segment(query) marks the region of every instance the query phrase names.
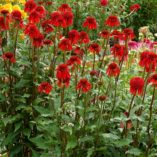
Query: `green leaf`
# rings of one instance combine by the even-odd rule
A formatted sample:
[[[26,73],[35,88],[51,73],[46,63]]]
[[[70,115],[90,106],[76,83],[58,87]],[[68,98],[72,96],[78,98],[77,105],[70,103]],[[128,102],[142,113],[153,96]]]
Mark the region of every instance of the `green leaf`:
[[[121,139],[119,140],[114,142],[118,148],[119,147],[127,146],[133,141],[130,139]]]
[[[136,156],[138,156],[142,153],[141,150],[140,150],[137,148],[133,148],[129,150],[125,153],[130,154]]]
[[[87,153],[87,157],[91,157],[93,155],[94,149],[95,148],[89,148]]]
[[[70,139],[68,141],[66,148],[66,150],[72,149],[76,147],[77,145],[77,141],[76,137],[70,137]]]

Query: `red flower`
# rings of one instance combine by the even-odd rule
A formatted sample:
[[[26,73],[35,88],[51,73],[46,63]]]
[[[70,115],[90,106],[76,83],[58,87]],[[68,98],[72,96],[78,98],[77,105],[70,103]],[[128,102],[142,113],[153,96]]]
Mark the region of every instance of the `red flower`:
[[[24,11],[29,13],[36,8],[37,5],[34,0],[28,0],[25,4],[25,6]]]
[[[51,40],[47,39],[46,38],[43,42],[44,45],[49,45],[50,47],[53,43]]]
[[[64,22],[63,17],[61,13],[56,11],[52,13],[51,14],[51,21],[52,25],[56,26],[54,27],[64,26],[65,24],[65,20]]]
[[[139,4],[134,4],[130,6],[130,11],[132,11],[136,12],[141,8]]]
[[[99,35],[103,38],[106,39],[108,39],[108,38],[110,34],[107,30],[105,30],[101,32],[100,33]]]
[[[71,8],[68,4],[63,4],[57,9],[61,12],[67,12],[67,11],[71,12],[72,9]]]
[[[11,52],[7,52],[3,54],[2,57],[3,59],[7,61],[7,60],[11,62],[11,63],[15,63],[16,61],[16,60],[13,53]]]
[[[67,64],[61,64],[59,65],[58,65],[57,69],[56,76],[58,80],[58,85],[61,87],[64,85],[68,87],[70,82],[70,75],[69,70]]]
[[[50,93],[52,89],[52,85],[50,83],[46,82],[44,82],[40,83],[40,85],[38,87],[38,92],[41,93],[49,94]]]
[[[30,37],[31,38],[35,38],[38,33],[39,35],[39,31],[37,27],[36,26],[36,25],[29,23],[31,24],[26,25],[26,27],[24,31],[24,33]]]
[[[43,44],[44,36],[40,33],[36,35],[33,39],[33,44],[35,47],[39,47],[43,46]]]
[[[125,28],[122,33],[123,34],[121,39],[126,40],[126,39],[130,39],[130,40],[134,39],[135,35],[133,30],[130,28]]]
[[[121,38],[122,33],[121,32],[117,30],[113,30],[111,34],[109,34],[115,38],[113,39],[117,39]]]
[[[83,27],[86,27],[90,30],[97,29],[97,23],[95,19],[95,18],[89,16],[89,18],[88,16],[83,24]]]
[[[80,40],[78,41],[82,44],[85,43],[89,43],[90,41],[89,37],[87,33],[83,31],[81,31],[80,34]]]
[[[89,47],[89,49],[88,49],[90,52],[98,54],[101,50],[101,46],[100,48],[99,44],[96,43],[92,43]]]
[[[93,71],[90,71],[90,75],[93,77],[94,76],[99,77],[99,71],[95,70],[91,70]]]
[[[53,32],[54,29],[51,24],[51,20],[44,20],[41,25],[42,25],[42,27],[45,33],[48,33]]]
[[[120,68],[119,67],[116,63],[112,62],[114,63],[110,63],[108,66],[106,73],[109,77],[113,77],[111,76],[115,77],[119,75],[120,71]]]
[[[22,20],[22,15],[20,11],[19,10],[15,10],[11,12],[11,17],[13,20],[20,21]]]
[[[61,15],[63,16],[64,23],[63,21],[62,27],[65,28],[71,26],[73,23],[73,17],[74,19],[73,14],[72,12],[65,12]]]
[[[77,56],[71,56],[69,60],[67,61],[67,65],[71,66],[72,65],[80,65],[81,63],[81,61],[79,57]]]
[[[142,95],[144,86],[144,79],[140,77],[133,77],[130,81],[130,93],[134,95],[139,94],[137,95]]]
[[[140,60],[139,64],[140,66],[145,68],[147,72],[152,72],[156,70],[157,64],[157,54],[153,52],[145,51],[143,52],[142,52],[140,56]]]
[[[77,44],[79,39],[79,32],[76,30],[71,30],[70,32],[69,30],[68,37],[71,42],[71,44]]]
[[[107,96],[105,95],[100,95],[99,97],[99,101],[105,101],[107,98]]]
[[[9,11],[4,9],[0,11],[0,13],[4,15],[5,16],[10,13],[9,12]]]
[[[148,82],[149,83],[156,87],[157,87],[157,74],[153,74],[153,75],[149,77]]]
[[[78,83],[76,89],[79,90],[80,90],[84,93],[88,92],[89,90],[90,92],[91,87],[92,87],[90,83],[87,79],[81,79]]]
[[[32,23],[38,23],[41,19],[40,14],[35,10],[33,10],[30,14],[28,20],[29,18],[29,22]]]
[[[100,4],[103,6],[107,6],[108,4],[108,0],[100,0]]]
[[[74,50],[73,50],[75,55],[80,56],[78,57],[82,58],[84,54],[84,50],[77,46]]]
[[[42,18],[45,17],[46,13],[45,8],[42,6],[37,6],[35,10],[39,15],[41,19]]]
[[[122,59],[127,60],[128,54],[128,50],[126,50],[125,46],[117,44],[115,44],[111,49],[111,51],[115,58],[116,56],[121,62]]]
[[[1,31],[6,30],[10,29],[9,28],[9,20],[7,16],[6,20],[3,16],[0,16],[0,31],[3,30]]]
[[[71,51],[72,50],[72,46],[70,40],[66,38],[65,38],[61,40],[58,46],[60,50],[65,51]]]
[[[105,24],[110,27],[115,27],[120,25],[120,22],[117,16],[111,15],[106,19]]]

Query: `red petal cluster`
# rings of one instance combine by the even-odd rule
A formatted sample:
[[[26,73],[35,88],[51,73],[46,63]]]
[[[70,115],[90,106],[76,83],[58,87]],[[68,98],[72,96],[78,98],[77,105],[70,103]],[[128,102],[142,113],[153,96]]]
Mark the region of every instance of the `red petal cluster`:
[[[46,82],[44,82],[40,83],[40,85],[38,87],[38,92],[41,93],[49,94],[50,93],[52,89],[52,85],[50,83]]]
[[[130,81],[130,93],[134,95],[142,95],[144,87],[144,79],[140,77],[133,77]]]
[[[83,93],[87,93],[86,92],[90,91],[90,90],[92,86],[88,80],[84,78],[85,79],[81,79],[78,83],[76,88],[78,89],[76,90],[79,90],[83,92]]]

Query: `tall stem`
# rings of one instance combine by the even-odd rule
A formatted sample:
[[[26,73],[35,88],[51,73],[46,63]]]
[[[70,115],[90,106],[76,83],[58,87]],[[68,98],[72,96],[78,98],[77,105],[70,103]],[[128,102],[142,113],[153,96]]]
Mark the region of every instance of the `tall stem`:
[[[148,157],[149,151],[151,148],[152,143],[151,145],[151,143],[152,141],[150,133],[151,124],[153,111],[153,104],[155,96],[155,92],[156,88],[154,85],[152,98],[149,109],[149,119],[147,127],[148,141],[147,146],[148,144],[145,156]]]

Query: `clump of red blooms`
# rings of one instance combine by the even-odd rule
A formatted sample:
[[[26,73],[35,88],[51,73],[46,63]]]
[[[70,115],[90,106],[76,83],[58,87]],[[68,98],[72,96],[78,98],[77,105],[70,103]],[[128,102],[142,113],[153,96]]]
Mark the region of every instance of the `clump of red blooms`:
[[[14,54],[11,52],[7,52],[3,54],[2,57],[5,61],[8,61],[12,63],[15,63],[16,61]]]
[[[71,51],[72,50],[72,46],[71,41],[67,38],[65,38],[61,40],[58,46],[60,50],[65,51]]]
[[[146,51],[142,52],[140,56],[140,60],[139,64],[140,66],[145,68],[146,72],[154,72],[156,70],[157,64],[157,54],[153,52],[149,51]]]
[[[68,37],[71,42],[71,44],[77,44],[79,40],[79,36],[80,36],[78,31],[76,30],[72,30],[68,32]]]
[[[148,78],[148,83],[152,85],[153,86],[157,87],[157,74],[156,73],[152,75]]]
[[[107,38],[111,35],[110,34],[108,30],[104,30],[98,34],[100,35],[100,36],[105,39],[109,39]]]
[[[130,6],[130,11],[136,12],[142,7],[138,4],[134,4]]]
[[[102,6],[106,7],[108,4],[108,0],[100,0],[100,2],[101,6]]]
[[[58,85],[59,87],[63,87],[65,85],[67,88],[69,86],[71,75],[70,77],[69,69],[67,64],[62,64],[58,65],[58,66],[56,70],[56,76],[58,80]]]
[[[133,77],[130,81],[130,93],[133,95],[142,95],[143,94],[144,84],[144,79],[140,77]]]
[[[38,92],[41,93],[49,94],[52,90],[52,85],[50,83],[46,82],[44,82],[40,83],[40,85],[38,87]]]
[[[90,52],[97,54],[101,51],[101,49],[100,45],[96,43],[92,43],[92,45],[91,43],[88,49]]]
[[[86,44],[90,42],[90,41],[89,37],[87,33],[83,31],[80,32],[79,40],[80,44],[84,44],[82,43]]]
[[[121,62],[121,60],[127,60],[128,56],[128,51],[125,47],[124,45],[117,44],[113,44],[115,45],[111,48],[112,56],[113,54],[114,58],[118,58]]]
[[[97,23],[95,18],[93,17],[89,17],[91,16],[87,17],[83,24],[83,27],[85,27],[90,30],[98,29],[97,28]]]
[[[71,66],[76,65],[80,65],[81,63],[81,59],[77,56],[71,56],[69,60],[67,60],[67,65]]]
[[[117,16],[113,15],[111,15],[106,19],[105,24],[106,25],[110,27],[115,27],[120,26],[120,22]]]
[[[114,63],[110,63],[108,66],[107,71],[106,69],[106,73],[109,77],[113,77],[111,76],[116,77],[119,75],[120,71],[120,68],[119,67],[116,63],[112,62]]]
[[[92,86],[91,83],[86,79],[84,78],[80,80],[77,85],[76,89],[81,91],[81,92],[85,93],[89,92]]]

